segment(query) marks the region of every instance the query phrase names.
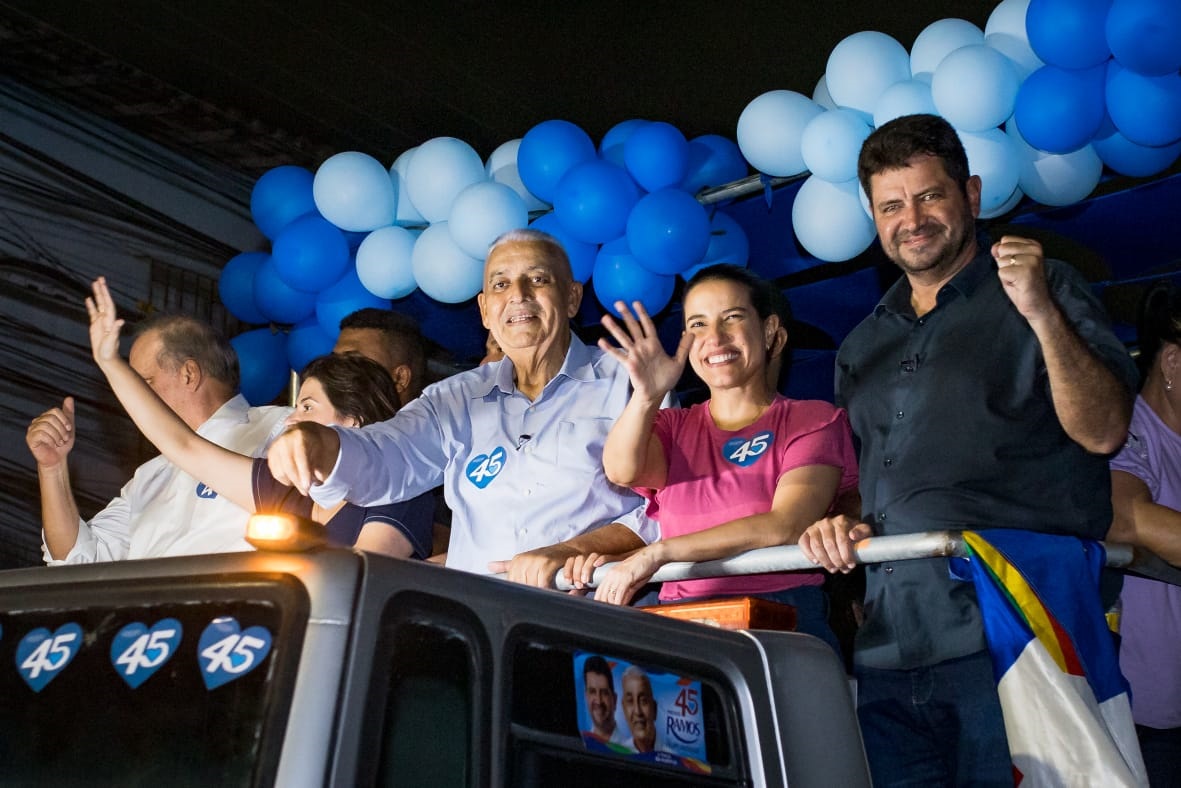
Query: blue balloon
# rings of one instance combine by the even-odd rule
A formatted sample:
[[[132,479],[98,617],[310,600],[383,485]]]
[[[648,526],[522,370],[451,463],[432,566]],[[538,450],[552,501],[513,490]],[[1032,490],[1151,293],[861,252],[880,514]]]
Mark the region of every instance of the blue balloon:
[[[1113,61],[1109,65],[1106,78],[1106,107],[1112,121],[1120,132],[1132,142],[1151,147],[1167,146],[1181,139],[1181,72],[1155,77],[1137,74]]]
[[[803,131],[810,120],[825,111],[819,104],[797,92],[785,90],[774,90],[758,96],[745,107],[739,118],[737,126],[737,142],[742,154],[754,169],[771,176],[784,177],[799,174],[807,170],[800,149]]]
[[[962,47],[947,55],[935,70],[931,85],[932,100],[941,115],[958,130],[973,132],[995,129],[1012,115],[1019,84],[1017,71],[1007,56],[983,44]]]
[[[290,373],[286,352],[286,336],[269,328],[260,328],[232,337],[230,342],[238,356],[240,372],[240,391],[251,405],[258,406],[270,403],[281,394],[288,382]]]
[[[450,137],[438,137],[425,142],[416,149],[408,164],[405,179],[407,192],[415,207],[427,221],[434,222],[447,220],[455,200],[462,191],[473,184],[487,180],[483,161],[475,150],[464,141]]]
[[[1164,171],[1176,161],[1181,154],[1181,139],[1170,145],[1158,147],[1143,146],[1129,140],[1116,129],[1109,119],[1097,134],[1092,144],[1103,163],[1114,171],[1123,175],[1135,177],[1148,177]]]
[[[601,158],[626,169],[624,155],[624,147],[627,140],[636,129],[649,122],[642,119],[629,119],[616,124],[604,136],[600,143],[598,150]]]
[[[257,269],[254,280],[254,297],[257,308],[269,321],[286,324],[296,323],[313,314],[315,309],[316,294],[295,289],[289,286],[280,276],[273,256]]]
[[[857,177],[857,161],[861,146],[872,130],[859,113],[845,109],[828,110],[811,120],[804,130],[801,141],[801,154],[809,170],[816,176],[832,182],[841,182]]]
[[[1181,4],[1174,0],[1114,0],[1106,20],[1106,38],[1115,59],[1126,68],[1146,76],[1164,76],[1181,70]]]
[[[560,242],[568,256],[574,279],[584,284],[590,279],[598,249],[598,245],[581,241],[576,238],[564,227],[555,214],[551,212],[538,217],[530,224],[530,228],[550,234]]]
[[[260,177],[252,189],[250,205],[253,219],[260,230],[267,238],[274,240],[281,230],[294,220],[302,216],[317,211],[313,194],[314,176],[308,169],[292,165],[285,165],[269,170]]]
[[[854,109],[866,114],[870,114],[881,95],[891,84],[911,78],[910,57],[905,48],[896,40],[887,34],[875,31],[862,31],[846,37],[834,47],[828,58],[825,74],[829,94],[838,106]]]
[[[980,205],[980,218],[990,218],[998,214],[1011,198],[1018,182],[1020,154],[1012,139],[999,129],[994,128],[979,132],[959,132],[959,136],[967,154],[970,174],[979,176],[982,182]]]
[[[340,229],[316,213],[297,219],[286,227],[275,240],[272,249],[272,257],[279,275],[290,287],[307,292],[314,293],[338,280],[343,274],[349,264],[349,249],[347,241]]]
[[[593,160],[596,156],[594,144],[586,132],[576,125],[565,120],[546,120],[532,127],[524,136],[517,155],[518,171],[523,182],[530,192],[545,202],[553,203],[559,181],[572,167],[583,162]]]
[[[1099,66],[1084,70],[1070,70],[1048,65],[1031,74],[1019,88],[1013,115],[1024,139],[1035,148],[1052,153],[1067,153],[1084,147],[1099,129],[1104,119],[1104,66]]]
[[[1074,204],[1088,196],[1099,183],[1103,167],[1102,162],[1092,145],[1088,145],[1066,154],[1052,154],[1036,149],[1023,139],[1018,123],[1011,121],[1006,130],[1019,151],[1019,187],[1031,200],[1045,205],[1062,206]]]
[[[705,188],[721,186],[743,178],[747,176],[749,168],[736,142],[721,135],[707,134],[695,138],[689,141],[687,172],[679,187],[692,194],[696,194]]]
[[[621,237],[603,245],[596,258],[591,281],[597,300],[609,311],[618,317],[615,301],[624,301],[630,308],[633,301],[640,301],[650,315],[655,315],[665,308],[672,296],[676,282],[676,276],[654,273],[640,264],[630,251],[626,237]]]
[[[749,261],[750,243],[745,231],[739,223],[727,214],[719,211],[712,216],[710,224],[711,230],[709,245],[702,262],[685,270],[681,275],[687,281],[704,268],[718,264],[730,264],[745,268]]]
[[[626,235],[629,249],[641,265],[658,274],[674,276],[701,261],[708,247],[710,235],[710,223],[704,207],[691,195],[686,192],[669,188],[645,196],[633,208],[627,222]]]
[[[678,186],[687,173],[689,153],[689,143],[681,132],[673,125],[657,121],[638,126],[628,138],[624,146],[624,156],[627,170],[645,191],[652,192],[664,188]]]
[[[554,195],[554,214],[561,225],[573,237],[585,243],[602,243],[617,237],[625,231],[629,214],[640,198],[640,191],[626,170],[609,162],[596,159],[575,165],[562,178]]]
[[[938,114],[933,99],[930,85],[925,81],[912,79],[896,83],[885,90],[873,108],[873,126],[879,127],[890,121],[902,116],[914,114]]]
[[[254,297],[254,280],[256,272],[268,260],[269,254],[258,252],[244,252],[230,259],[221,271],[218,282],[220,301],[233,316],[244,323],[256,324],[267,322],[267,318],[257,307]]]
[[[397,195],[385,166],[376,159],[362,152],[349,151],[333,155],[322,163],[315,174],[313,189],[316,206],[322,216],[345,232],[366,232],[395,223]]]
[[[1025,20],[1029,42],[1033,50],[1045,63],[1067,69],[1085,69],[1103,64],[1111,54],[1106,38],[1106,19],[1113,0],[1030,0]]]
[[[973,45],[983,45],[985,39],[984,32],[973,23],[957,18],[945,18],[932,23],[919,33],[911,47],[910,60],[911,78],[930,81],[938,67],[945,57],[962,47]]]
[[[361,282],[355,270],[351,268],[339,281],[322,291],[317,297],[315,307],[316,318],[322,330],[335,341],[340,332],[340,321],[351,313],[364,308],[391,309],[390,300],[376,296],[368,291]]]
[[[425,230],[416,241],[412,256],[412,266],[417,284],[424,294],[437,301],[445,303],[461,303],[474,297],[482,289],[484,260],[467,255],[453,240],[447,222],[436,222]]]
[[[373,231],[358,248],[356,256],[356,268],[358,276],[364,287],[377,297],[395,299],[408,295],[416,289],[417,285],[413,274],[411,258],[416,236],[406,229],[399,227],[386,227]]]
[[[336,341],[323,330],[315,316],[308,318],[292,327],[288,334],[286,345],[287,362],[296,373],[302,373],[307,364],[313,359],[332,352]]]
[[[835,184],[811,175],[799,189],[792,207],[792,223],[797,241],[813,256],[828,262],[840,262],[851,259],[867,249],[876,234],[875,226],[863,209],[856,180]]]
[[[528,212],[521,196],[509,186],[491,181],[484,181],[469,186],[457,196],[453,204],[448,223],[453,240],[468,255],[482,260],[486,257],[489,247],[499,236],[508,231],[528,226]]]

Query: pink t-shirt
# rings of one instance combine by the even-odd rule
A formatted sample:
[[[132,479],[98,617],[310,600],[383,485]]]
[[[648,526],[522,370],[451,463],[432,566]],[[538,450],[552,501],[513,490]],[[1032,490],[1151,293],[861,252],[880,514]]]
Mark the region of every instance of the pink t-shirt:
[[[810,465],[827,465],[841,469],[840,491],[855,488],[859,480],[847,413],[824,401],[791,400],[779,395],[756,422],[738,431],[721,430],[714,424],[707,402],[685,409],[663,409],[657,413],[653,433],[662,443],[668,465],[667,483],[661,490],[637,490],[650,500],[648,514],[660,523],[662,539],[704,530],[740,518],[769,511],[780,479],[787,471]],[[755,594],[823,583],[821,572],[792,572],[704,579],[664,583],[660,597],[667,601],[698,597]]]

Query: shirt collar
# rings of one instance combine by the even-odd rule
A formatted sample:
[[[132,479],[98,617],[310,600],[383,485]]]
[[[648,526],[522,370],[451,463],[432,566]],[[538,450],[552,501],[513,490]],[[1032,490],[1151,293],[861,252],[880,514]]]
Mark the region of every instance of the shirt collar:
[[[585,381],[594,379],[593,356],[588,347],[571,331],[570,345],[562,365],[555,377],[565,376],[575,380]],[[483,397],[498,389],[506,396],[517,390],[514,381],[514,368],[511,360],[507,357],[486,366],[495,368],[489,371],[486,387],[482,387],[477,396]]]
[[[977,254],[942,288],[941,295],[949,289],[955,291],[965,298],[969,298],[996,268],[987,240],[977,237]],[[879,316],[885,313],[913,316],[914,311],[911,305],[912,290],[908,279],[903,275],[887,291],[874,309],[874,315]]]

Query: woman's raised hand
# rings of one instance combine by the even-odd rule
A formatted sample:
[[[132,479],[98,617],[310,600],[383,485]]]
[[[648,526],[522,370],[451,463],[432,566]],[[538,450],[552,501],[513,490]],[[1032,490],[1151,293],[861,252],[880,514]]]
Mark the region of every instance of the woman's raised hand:
[[[92,284],[92,296],[86,298],[85,303],[90,323],[89,328],[93,357],[100,366],[105,362],[119,357],[119,333],[125,321],[117,318],[115,306],[104,277],[99,277]]]
[[[651,399],[661,398],[675,387],[683,372],[693,341],[692,334],[683,333],[674,357],[668,355],[661,344],[655,325],[640,301],[633,302],[634,316],[623,301],[617,301],[615,307],[621,317],[623,325],[609,315],[604,315],[601,322],[618,343],[620,347],[614,347],[605,339],[600,339],[598,344],[601,349],[613,356],[627,369],[636,395]]]

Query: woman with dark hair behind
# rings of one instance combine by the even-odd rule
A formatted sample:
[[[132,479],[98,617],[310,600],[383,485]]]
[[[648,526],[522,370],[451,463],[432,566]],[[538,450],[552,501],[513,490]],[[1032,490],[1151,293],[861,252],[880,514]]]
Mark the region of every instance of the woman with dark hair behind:
[[[326,526],[329,541],[402,558],[425,558],[430,555],[433,501],[429,493],[402,503],[364,508],[347,503],[325,508],[275,481],[264,458],[251,458],[223,448],[193,431],[167,406],[119,354],[119,331],[124,322],[118,318],[104,278],[93,283],[93,297],[85,301],[90,318],[90,336],[94,358],[119,400],[141,431],[170,461],[220,495],[250,512],[286,512],[308,517]],[[329,426],[356,427],[391,418],[400,406],[397,391],[387,371],[377,363],[357,354],[323,356],[311,361],[303,372],[295,410],[287,422],[312,421]]]
[[[1181,290],[1166,281],[1152,286],[1142,301],[1138,332],[1142,386],[1135,403],[1127,441],[1111,463],[1114,520],[1107,539],[1144,546],[1172,564],[1181,565]],[[1132,689],[1132,710],[1151,786],[1181,786],[1181,650],[1181,587],[1127,574],[1121,595],[1120,666]]]

